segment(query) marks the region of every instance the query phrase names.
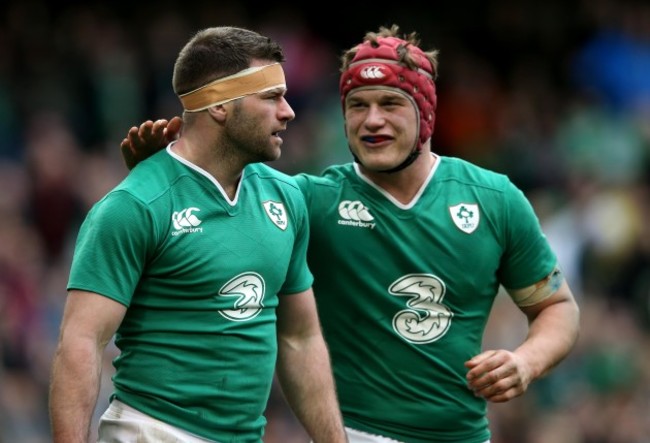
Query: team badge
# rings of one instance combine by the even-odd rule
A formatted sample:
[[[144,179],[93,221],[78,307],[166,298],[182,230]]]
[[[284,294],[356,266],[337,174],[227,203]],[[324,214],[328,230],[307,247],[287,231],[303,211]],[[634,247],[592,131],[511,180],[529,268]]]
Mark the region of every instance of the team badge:
[[[284,203],[272,201],[263,202],[263,206],[267,215],[274,224],[279,228],[284,231],[288,225],[288,221],[285,208],[283,204]]]
[[[479,224],[480,218],[480,212],[477,204],[460,203],[460,204],[454,206],[450,206],[449,209],[451,217],[455,225],[462,231],[468,234],[470,234],[476,230]]]

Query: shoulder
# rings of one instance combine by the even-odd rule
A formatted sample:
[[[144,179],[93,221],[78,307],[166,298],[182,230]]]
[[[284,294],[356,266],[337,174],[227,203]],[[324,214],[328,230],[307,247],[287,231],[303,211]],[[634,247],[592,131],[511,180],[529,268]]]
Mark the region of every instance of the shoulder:
[[[304,196],[294,177],[265,164],[261,163],[247,165],[244,174],[245,187],[264,201],[270,200],[281,201],[290,208],[292,213],[306,213],[306,208]]]
[[[441,164],[435,176],[440,180],[451,181],[455,181],[462,185],[484,189],[489,191],[504,192],[511,190],[514,186],[509,177],[505,174],[490,170],[459,158],[454,157],[440,156]]]
[[[244,180],[248,182],[248,186],[256,187],[279,193],[286,196],[299,196],[302,200],[302,195],[299,187],[294,177],[276,169],[263,163],[255,163],[246,166],[244,174]]]
[[[354,168],[352,163],[341,165],[335,165],[327,167],[320,175],[314,175],[305,173],[301,173],[294,176],[298,185],[303,191],[315,187],[320,187],[339,188],[347,177],[348,178],[354,174]]]
[[[113,193],[130,195],[132,199],[142,202],[144,204],[149,204],[163,195],[167,193],[172,186],[177,183],[182,176],[187,175],[185,169],[179,167],[178,162],[173,159],[165,150],[162,150],[138,164],[125,178],[120,184],[113,189]]]
[[[160,211],[167,216],[173,197],[173,189],[186,174],[168,154],[163,150],[140,163],[117,185],[94,204],[88,214],[96,220],[111,220],[115,222],[118,220],[129,224],[136,220],[142,221],[156,218],[155,214]]]
[[[279,183],[277,185],[283,186],[296,187],[296,183],[293,177],[264,163],[253,163],[246,166],[245,173],[247,179],[253,179],[266,180]]]
[[[472,201],[481,206],[485,214],[490,213],[500,216],[511,216],[519,211],[530,212],[530,204],[521,189],[516,186],[506,174],[490,170],[462,159],[451,157],[441,157],[441,163],[435,175],[434,181],[444,186],[446,197],[452,201]]]

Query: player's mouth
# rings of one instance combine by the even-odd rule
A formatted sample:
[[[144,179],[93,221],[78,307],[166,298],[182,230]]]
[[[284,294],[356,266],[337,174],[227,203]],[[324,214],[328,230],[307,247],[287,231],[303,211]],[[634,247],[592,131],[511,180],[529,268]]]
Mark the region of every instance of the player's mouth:
[[[276,131],[275,131],[271,133],[272,136],[281,139],[280,134],[280,133],[284,131],[286,129],[281,129]]]
[[[392,138],[388,136],[384,135],[375,135],[371,136],[362,136],[361,139],[364,143],[373,144],[377,144],[392,140]]]

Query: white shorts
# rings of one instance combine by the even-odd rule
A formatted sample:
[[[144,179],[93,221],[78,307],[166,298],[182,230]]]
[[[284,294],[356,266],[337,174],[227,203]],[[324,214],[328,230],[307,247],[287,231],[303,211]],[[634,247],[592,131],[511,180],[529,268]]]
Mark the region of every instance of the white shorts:
[[[363,431],[359,431],[348,427],[345,427],[348,437],[349,443],[402,443],[404,442],[387,437],[368,433]],[[489,440],[484,443],[490,443]]]
[[[368,433],[363,431],[359,431],[348,427],[346,427],[346,432],[348,436],[349,443],[401,443],[403,442],[386,437]]]
[[[151,417],[117,400],[113,400],[108,408],[101,416],[98,429],[98,443],[130,443],[134,442],[143,443],[219,443],[212,440],[205,439]]]

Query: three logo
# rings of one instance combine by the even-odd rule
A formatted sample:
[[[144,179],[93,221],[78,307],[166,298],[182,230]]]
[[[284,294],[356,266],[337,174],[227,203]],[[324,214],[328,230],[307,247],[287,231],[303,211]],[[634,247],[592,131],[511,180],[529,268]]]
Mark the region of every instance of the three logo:
[[[251,319],[257,316],[262,310],[264,306],[263,301],[265,294],[265,282],[260,274],[253,272],[247,272],[234,277],[219,290],[219,295],[232,298],[233,302],[233,309],[226,309],[219,311],[222,316],[233,321],[243,321]]]

